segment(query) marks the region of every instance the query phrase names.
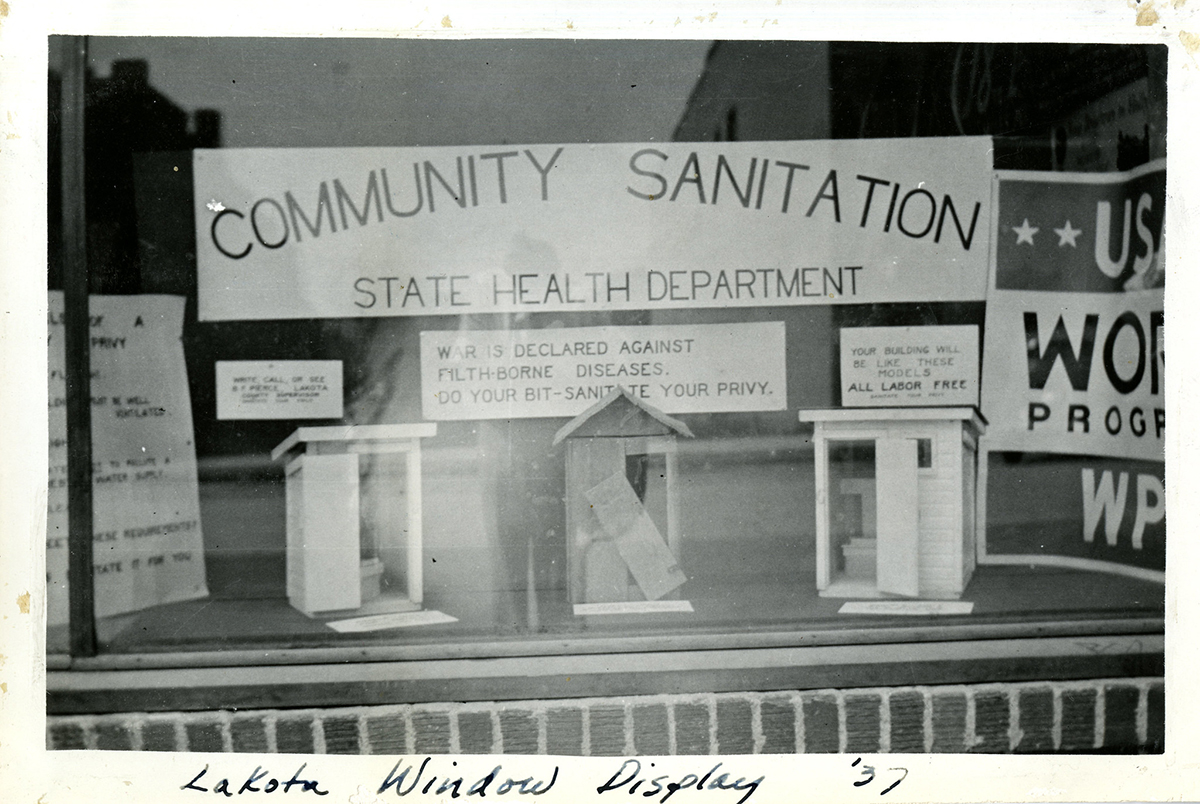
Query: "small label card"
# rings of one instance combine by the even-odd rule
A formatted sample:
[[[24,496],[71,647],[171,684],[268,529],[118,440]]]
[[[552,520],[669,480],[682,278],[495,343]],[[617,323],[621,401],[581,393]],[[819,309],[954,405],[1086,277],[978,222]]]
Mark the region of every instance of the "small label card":
[[[457,618],[439,611],[431,610],[374,615],[328,622],[329,627],[340,633],[358,633],[381,630],[453,623],[458,622]]]
[[[343,417],[343,363],[339,360],[322,361],[216,361],[217,420],[282,419],[330,419]]]
[[[574,612],[575,616],[602,615],[667,613],[671,612],[688,613],[695,611],[689,600],[656,600],[654,601],[636,601],[574,604]]]
[[[973,602],[963,601],[895,600],[897,601],[853,601],[845,603],[839,610],[839,614],[884,615],[916,615],[921,616],[950,615],[961,615],[970,614],[973,609]]]

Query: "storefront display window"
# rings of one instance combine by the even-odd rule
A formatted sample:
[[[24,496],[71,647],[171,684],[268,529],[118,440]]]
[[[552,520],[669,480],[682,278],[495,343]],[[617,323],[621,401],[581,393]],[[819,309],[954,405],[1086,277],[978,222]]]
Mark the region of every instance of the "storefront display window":
[[[71,325],[90,331],[95,649],[100,658],[156,656],[203,665],[222,652],[325,650],[369,659],[375,649],[406,648],[437,658],[633,651],[655,642],[750,635],[766,646],[818,632],[827,640],[962,639],[978,626],[1037,629],[1110,621],[1122,628],[1161,628],[1165,534],[1161,454],[1161,254],[1165,164],[1049,188],[1079,208],[1069,221],[1036,216],[1035,176],[996,174],[987,130],[873,141],[819,136],[760,142],[591,142],[586,136],[521,140],[254,142],[223,148],[207,111],[122,162],[98,160],[86,177],[111,170],[123,183],[119,220],[92,220],[90,321],[64,321],[63,270],[51,271],[51,353]],[[1124,235],[1109,229],[1108,286],[1093,315],[1054,320],[1053,304],[1014,321],[1008,294],[1083,291],[1054,283],[1060,242],[1075,230],[1087,258],[1106,253],[1103,229],[1124,210]],[[72,627],[66,484],[51,476],[49,652],[64,653]],[[143,64],[95,81],[87,106],[94,119],[154,90]],[[64,478],[73,434],[55,417],[69,397],[52,372],[52,472]],[[1017,287],[996,261],[1025,259],[1037,246],[1040,288]],[[1095,390],[1086,398],[1088,372],[1137,404],[1124,410]],[[1067,435],[1107,427],[1112,439],[1076,448]],[[85,147],[103,149],[119,129],[95,126]],[[1070,388],[1069,411],[1031,393]],[[1015,407],[993,416],[1008,386],[1023,386]],[[1053,433],[1034,454],[1020,430]],[[855,609],[848,601],[930,605]],[[378,58],[379,43],[345,53]]]

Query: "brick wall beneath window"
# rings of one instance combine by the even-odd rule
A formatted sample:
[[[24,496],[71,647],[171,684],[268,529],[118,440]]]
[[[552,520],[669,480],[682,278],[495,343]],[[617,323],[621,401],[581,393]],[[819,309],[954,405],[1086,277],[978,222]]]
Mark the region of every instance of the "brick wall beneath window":
[[[51,748],[265,753],[270,752],[350,754],[551,754],[588,756],[848,752],[1162,752],[1164,739],[1164,685],[1160,678],[760,693],[693,694],[483,703],[398,705],[298,710],[262,710],[49,717],[48,744]]]

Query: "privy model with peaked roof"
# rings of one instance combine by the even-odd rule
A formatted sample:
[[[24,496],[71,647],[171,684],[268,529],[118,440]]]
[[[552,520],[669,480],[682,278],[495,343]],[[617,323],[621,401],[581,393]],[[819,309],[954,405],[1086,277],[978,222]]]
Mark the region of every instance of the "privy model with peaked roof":
[[[676,437],[693,435],[687,426],[619,387],[559,430],[553,443],[567,442],[566,497],[569,600],[575,604],[610,603],[641,600],[654,601],[674,595],[687,579],[679,564],[681,533],[678,506]],[[666,539],[646,507],[655,505],[647,496],[651,486],[664,493]],[[656,472],[665,483],[651,483]],[[662,472],[650,470],[661,461]]]

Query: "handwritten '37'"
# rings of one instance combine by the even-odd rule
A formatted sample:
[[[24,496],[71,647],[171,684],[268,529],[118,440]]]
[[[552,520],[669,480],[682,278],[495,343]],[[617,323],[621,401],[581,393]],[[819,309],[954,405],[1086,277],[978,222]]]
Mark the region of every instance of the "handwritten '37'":
[[[852,782],[855,787],[862,787],[874,781],[876,774],[874,766],[863,764],[861,774],[867,778]],[[903,774],[880,792],[880,796],[885,795],[901,783],[908,774],[908,769],[904,768],[887,768],[888,771],[899,771]],[[851,767],[858,766],[861,761],[861,757],[856,759],[851,763]]]

